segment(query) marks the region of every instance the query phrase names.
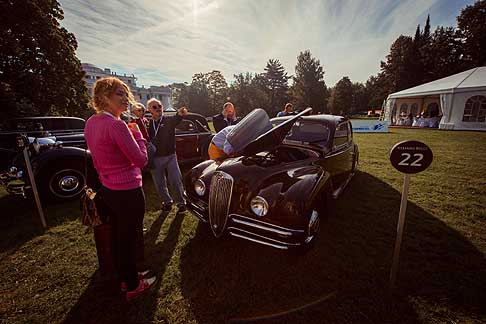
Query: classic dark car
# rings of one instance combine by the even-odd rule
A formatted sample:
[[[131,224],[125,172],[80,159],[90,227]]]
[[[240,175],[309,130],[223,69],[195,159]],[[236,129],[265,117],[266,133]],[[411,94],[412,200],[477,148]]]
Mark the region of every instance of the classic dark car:
[[[30,157],[36,182],[41,198],[60,201],[79,197],[86,182],[90,180],[95,182],[97,178],[96,172],[90,163],[88,170],[88,179],[86,179],[84,166],[86,157],[91,161],[89,151],[78,147],[69,147],[62,143],[55,142],[56,137],[51,138],[38,138],[34,144],[32,137],[29,147]],[[176,148],[178,159],[180,164],[192,165],[203,160],[207,159],[208,146],[213,136],[205,118],[199,114],[189,113],[176,128]],[[15,155],[10,161],[8,171],[0,174],[0,180],[7,186],[7,191],[13,194],[25,195],[30,189],[30,185],[25,167],[24,159],[22,154],[14,151]],[[165,112],[167,116],[175,113]],[[84,134],[82,138],[84,143]]]
[[[358,147],[353,141],[352,127],[349,120],[341,116],[323,115],[304,116],[310,108],[294,116],[275,118],[270,121],[273,127],[243,147],[235,156],[221,160],[203,162],[193,168],[184,178],[188,207],[202,222],[208,222],[215,238],[226,234],[276,248],[300,251],[307,251],[313,246],[319,233],[320,219],[328,213],[334,199],[338,197],[355,173],[358,160]]]

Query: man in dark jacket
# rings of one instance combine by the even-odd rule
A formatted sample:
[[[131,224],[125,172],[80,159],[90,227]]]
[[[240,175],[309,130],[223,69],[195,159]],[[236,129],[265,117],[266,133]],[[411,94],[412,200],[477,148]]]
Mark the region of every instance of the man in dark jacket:
[[[182,213],[186,211],[185,201],[183,196],[184,188],[183,190],[182,176],[178,164],[175,145],[175,128],[181,121],[184,116],[188,114],[187,107],[181,107],[175,116],[164,116],[163,110],[163,106],[159,100],[153,98],[148,101],[147,106],[153,117],[149,124],[148,130],[150,139],[156,148],[155,156],[153,160],[151,171],[152,177],[157,190],[162,202],[162,209],[165,211],[171,211],[173,201],[168,190],[167,185],[166,172],[168,175],[168,179],[173,190],[174,199],[178,208],[177,213]]]
[[[220,132],[225,127],[237,124],[238,120],[236,116],[236,114],[234,106],[231,102],[227,102],[223,105],[223,109],[221,113],[217,115],[213,116],[213,125],[215,129],[216,132]]]

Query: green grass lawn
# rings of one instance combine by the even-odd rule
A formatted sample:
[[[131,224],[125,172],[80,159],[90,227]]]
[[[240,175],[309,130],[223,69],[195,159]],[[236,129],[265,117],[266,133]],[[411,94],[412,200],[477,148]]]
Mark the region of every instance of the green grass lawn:
[[[97,261],[93,238],[79,222],[79,203],[75,202],[49,207],[46,212],[50,228],[42,231],[32,203],[0,194],[1,219],[0,224],[0,270],[2,274],[0,301],[0,322],[8,323],[252,323],[265,317],[268,323],[486,323],[486,132],[448,132],[435,130],[393,129],[387,134],[354,134],[360,149],[360,170],[337,203],[335,215],[326,219],[323,225],[321,238],[313,250],[300,257],[232,238],[215,239],[207,228],[192,216],[160,215],[156,196],[149,178],[145,184],[147,203],[145,246],[147,263],[156,273],[159,279],[156,288],[130,304],[126,304],[114,288],[109,289],[97,272]],[[407,138],[426,142],[434,152],[434,161],[427,171],[412,177],[397,289],[391,294],[387,287],[395,237],[403,176],[392,168],[388,160],[388,152],[395,143]]]

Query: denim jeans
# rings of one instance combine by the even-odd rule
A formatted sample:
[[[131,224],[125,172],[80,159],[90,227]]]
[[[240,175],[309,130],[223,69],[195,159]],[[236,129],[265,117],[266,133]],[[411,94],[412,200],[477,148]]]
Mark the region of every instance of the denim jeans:
[[[183,195],[184,191],[181,172],[178,165],[176,154],[165,156],[158,156],[154,157],[153,164],[154,167],[150,170],[155,187],[161,199],[164,204],[172,204],[173,200],[169,193],[167,185],[166,174],[167,173],[174,197],[174,200],[177,206],[185,205],[185,201]]]

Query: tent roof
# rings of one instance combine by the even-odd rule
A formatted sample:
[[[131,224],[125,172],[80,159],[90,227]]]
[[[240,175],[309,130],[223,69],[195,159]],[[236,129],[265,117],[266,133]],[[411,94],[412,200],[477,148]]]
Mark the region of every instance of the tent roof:
[[[459,92],[479,90],[486,90],[486,66],[474,68],[469,70],[427,83],[411,88],[390,94],[388,98],[422,97],[424,96],[445,93]]]

